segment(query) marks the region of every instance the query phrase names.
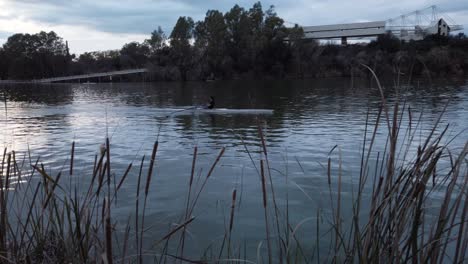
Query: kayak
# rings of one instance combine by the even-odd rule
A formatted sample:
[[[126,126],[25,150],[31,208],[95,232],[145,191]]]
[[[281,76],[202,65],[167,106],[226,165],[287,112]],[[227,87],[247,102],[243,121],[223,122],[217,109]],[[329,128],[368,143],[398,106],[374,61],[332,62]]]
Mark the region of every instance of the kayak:
[[[208,109],[206,108],[167,108],[163,109],[159,109],[157,110],[166,114],[172,115],[201,114],[236,114],[247,115],[251,114],[256,115],[270,115],[274,113],[274,110],[270,109],[240,109],[218,108]]]

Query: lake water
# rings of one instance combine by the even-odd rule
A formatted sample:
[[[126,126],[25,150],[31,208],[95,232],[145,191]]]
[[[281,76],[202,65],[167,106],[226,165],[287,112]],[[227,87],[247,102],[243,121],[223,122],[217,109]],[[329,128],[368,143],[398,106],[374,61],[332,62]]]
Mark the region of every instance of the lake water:
[[[261,182],[259,173],[262,146],[258,131],[259,126],[263,129],[278,205],[283,209],[288,202],[290,222],[294,225],[302,220],[315,216],[318,208],[326,215],[329,211],[327,165],[329,155],[333,158],[332,181],[337,182],[339,153],[341,153],[343,182],[343,200],[351,200],[353,185],[358,181],[367,112],[370,123],[375,122],[381,100],[374,82],[344,79],[315,80],[186,82],[188,83],[146,83],[19,85],[1,87],[2,103],[0,114],[1,129],[0,134],[1,146],[16,150],[18,157],[23,157],[30,148],[33,161],[40,157],[51,176],[68,169],[71,146],[75,140],[75,172],[71,180],[83,188],[90,179],[95,155],[99,152],[99,147],[109,135],[111,146],[112,174],[119,180],[130,162],[134,165],[119,194],[113,212],[122,226],[130,215],[135,215],[135,198],[139,162],[144,154],[149,159],[155,141],[159,140],[154,176],[151,183],[146,214],[148,229],[144,239],[152,240],[166,233],[168,229],[184,212],[194,148],[199,147],[195,175],[201,175],[201,180],[194,182],[199,187],[219,152],[225,146],[225,151],[201,195],[193,214],[197,219],[190,225],[189,251],[199,255],[212,243],[220,244],[229,218],[232,190],[236,189],[238,202],[234,224],[235,239],[245,242],[254,249],[265,237]],[[440,128],[450,123],[447,139],[459,134],[449,145],[454,152],[459,151],[467,141],[468,113],[468,86],[465,80],[450,82],[402,86],[398,93],[406,102],[415,117],[423,112],[420,139],[430,130],[446,105]],[[216,106],[224,108],[262,108],[275,110],[273,115],[237,114],[198,114],[184,111],[168,115],[166,109],[205,104],[211,94],[216,98]],[[386,124],[382,121],[375,148],[381,151],[385,145]],[[384,87],[390,106],[397,95],[391,83]],[[408,126],[406,113],[400,127],[403,132]],[[304,225],[304,237],[314,232]]]

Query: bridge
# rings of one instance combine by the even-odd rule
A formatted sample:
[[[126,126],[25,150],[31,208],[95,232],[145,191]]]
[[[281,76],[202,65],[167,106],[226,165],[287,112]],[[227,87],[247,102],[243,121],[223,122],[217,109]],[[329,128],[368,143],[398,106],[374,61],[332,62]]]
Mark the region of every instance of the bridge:
[[[318,26],[309,26],[303,27],[304,33],[304,38],[309,39],[328,39],[341,38],[342,44],[347,44],[347,38],[354,37],[366,37],[377,36],[386,33],[386,21],[376,21],[374,22],[355,23],[345,24],[326,25]]]
[[[453,32],[463,30],[463,26],[458,24],[447,14],[441,11],[436,5],[433,5],[424,9],[418,10],[389,19],[386,22],[386,27],[388,31],[392,32],[392,34],[403,40],[421,40],[426,36],[436,34],[446,36]]]
[[[315,26],[303,26],[304,34],[304,39],[340,39],[343,45],[347,44],[347,38],[355,38],[376,37],[390,31],[394,35],[403,40],[422,40],[425,36],[434,34],[447,35],[452,32],[463,30],[463,26],[456,24],[448,15],[441,12],[437,6],[434,5],[427,8],[415,11],[384,21],[377,21],[358,23],[339,24]]]
[[[95,78],[108,77],[111,81],[113,76],[142,73],[148,72],[149,71],[145,68],[140,68],[142,69],[132,69],[116,71],[97,73],[78,75],[67,76],[50,78],[46,78],[42,79],[34,80],[31,82],[38,83],[46,83],[61,82],[66,81],[85,80]]]

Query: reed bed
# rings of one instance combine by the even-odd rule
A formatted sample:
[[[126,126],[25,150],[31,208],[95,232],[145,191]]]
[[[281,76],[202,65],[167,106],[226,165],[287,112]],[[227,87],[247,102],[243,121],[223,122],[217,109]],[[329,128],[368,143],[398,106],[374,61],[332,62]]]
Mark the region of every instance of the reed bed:
[[[369,112],[362,143],[359,178],[352,195],[352,201],[345,201],[342,196],[343,172],[340,145],[330,151],[323,177],[327,177],[329,197],[326,205],[310,213],[310,217],[296,223],[290,219],[289,205],[279,205],[277,201],[279,193],[275,193],[266,140],[260,125],[258,133],[262,156],[258,161],[249,154],[256,167],[261,188],[264,217],[264,240],[258,242],[255,256],[248,256],[245,241],[237,241],[233,236],[236,231],[236,208],[241,205],[235,187],[230,195],[230,210],[226,229],[219,244],[211,246],[198,256],[188,255],[186,249],[192,241],[187,240],[188,227],[197,220],[194,212],[210,178],[214,174],[225,152],[224,147],[219,151],[205,175],[198,175],[202,184],[195,188],[198,147],[194,148],[191,169],[188,173],[186,208],[181,208],[178,223],[170,228],[150,245],[143,239],[146,229],[145,221],[148,195],[158,162],[158,140],[154,144],[149,163],[143,155],[138,165],[129,164],[124,171],[112,171],[112,146],[107,138],[100,154],[95,156],[93,169],[90,173],[90,181],[84,194],[69,182],[67,188],[66,177],[76,177],[74,159],[75,142],[72,143],[69,165],[56,175],[50,175],[40,159],[32,160],[30,154],[18,161],[14,151],[4,149],[0,169],[0,263],[227,263],[467,263],[468,236],[466,215],[468,211],[467,143],[455,152],[448,147],[447,127],[440,127],[440,117],[420,145],[416,139],[422,117],[415,118],[410,107],[403,100],[388,104],[382,94],[382,107],[375,113]],[[115,201],[130,172],[137,170],[137,187],[135,191],[135,212],[130,212],[126,224],[114,220],[112,211],[118,206]],[[301,227],[306,223],[314,223],[315,237],[300,237]],[[378,133],[382,131],[386,138],[384,151],[376,150]],[[344,207],[351,208],[352,217],[344,217]],[[400,131],[401,122],[408,122],[407,131]],[[376,116],[375,122],[369,123],[372,113]],[[371,197],[370,201],[362,202],[367,196]],[[323,213],[327,208],[332,214]],[[300,189],[309,198],[305,190]]]

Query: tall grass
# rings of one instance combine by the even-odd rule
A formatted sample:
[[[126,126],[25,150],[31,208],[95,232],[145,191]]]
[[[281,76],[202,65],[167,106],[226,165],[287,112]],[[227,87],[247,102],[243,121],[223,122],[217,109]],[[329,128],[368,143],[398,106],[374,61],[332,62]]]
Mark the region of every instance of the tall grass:
[[[263,219],[265,239],[257,242],[257,256],[247,256],[246,241],[236,241],[236,207],[240,206],[236,188],[230,194],[231,198],[229,220],[221,244],[212,245],[198,256],[187,255],[185,249],[195,242],[186,239],[189,227],[197,220],[194,211],[209,181],[226,151],[222,147],[198,188],[195,183],[198,147],[194,148],[191,169],[188,173],[187,197],[178,222],[150,244],[144,238],[147,201],[157,160],[158,140],[154,145],[149,164],[145,165],[145,155],[140,162],[135,193],[135,212],[129,212],[128,221],[123,225],[113,218],[112,209],[118,206],[115,202],[133,167],[131,162],[123,172],[118,172],[112,164],[111,145],[108,138],[100,155],[96,156],[89,183],[83,195],[69,179],[67,189],[64,177],[77,177],[74,172],[75,142],[72,143],[69,168],[61,171],[56,176],[50,174],[40,160],[32,161],[30,153],[18,162],[15,152],[4,149],[0,169],[0,263],[141,263],[145,262],[168,263],[178,262],[183,263],[234,262],[251,263],[310,263],[314,262],[353,263],[427,263],[466,262],[468,239],[466,224],[468,190],[467,163],[468,142],[455,154],[448,145],[447,127],[440,127],[440,117],[420,145],[415,139],[422,118],[415,120],[410,107],[403,101],[388,104],[382,94],[382,106],[376,114],[375,123],[371,123],[368,112],[361,152],[359,180],[352,194],[352,202],[343,198],[343,176],[341,146],[335,146],[326,158],[327,165],[323,176],[327,178],[329,199],[327,207],[310,212],[310,217],[295,223],[290,218],[287,202],[285,209],[277,203],[278,195],[274,189],[267,145],[262,129],[258,130],[262,156],[258,162],[249,154],[254,164],[260,162],[259,179],[262,193]],[[315,237],[300,236],[302,226],[309,222],[315,224]],[[384,150],[375,150],[378,135],[382,129],[386,135]],[[351,208],[352,216],[345,219],[345,208]],[[371,198],[367,206],[362,203],[368,193]],[[408,122],[407,131],[400,131],[403,122]],[[143,191],[142,180],[145,169],[147,173]],[[312,200],[305,190],[296,185],[308,198]],[[325,209],[331,210],[330,215],[324,213]],[[140,198],[144,199],[140,209]]]

